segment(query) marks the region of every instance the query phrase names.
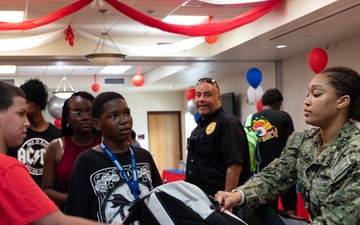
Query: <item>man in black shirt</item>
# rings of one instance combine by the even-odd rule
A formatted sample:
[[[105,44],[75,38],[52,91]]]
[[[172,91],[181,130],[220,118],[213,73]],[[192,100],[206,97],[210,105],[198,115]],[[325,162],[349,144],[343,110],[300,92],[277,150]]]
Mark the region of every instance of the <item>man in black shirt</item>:
[[[218,85],[215,80],[208,78],[201,78],[197,84],[195,98],[195,102],[197,110],[201,117],[196,121],[198,125],[192,132],[190,138],[188,138],[188,152],[186,172],[186,181],[194,184],[201,188],[206,193],[213,196],[220,190],[231,191],[250,178],[250,167],[248,145],[245,132],[241,123],[235,116],[225,112],[221,106],[221,95]]]

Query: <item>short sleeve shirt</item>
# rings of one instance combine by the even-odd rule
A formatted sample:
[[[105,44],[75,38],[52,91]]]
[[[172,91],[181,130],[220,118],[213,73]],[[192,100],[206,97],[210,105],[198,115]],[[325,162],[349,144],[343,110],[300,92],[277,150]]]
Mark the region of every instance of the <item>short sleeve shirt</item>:
[[[35,221],[59,209],[36,184],[30,176],[29,172],[25,166],[16,159],[2,154],[0,154],[0,216],[1,214],[0,225],[6,225],[10,224],[15,225],[20,225],[31,224]]]

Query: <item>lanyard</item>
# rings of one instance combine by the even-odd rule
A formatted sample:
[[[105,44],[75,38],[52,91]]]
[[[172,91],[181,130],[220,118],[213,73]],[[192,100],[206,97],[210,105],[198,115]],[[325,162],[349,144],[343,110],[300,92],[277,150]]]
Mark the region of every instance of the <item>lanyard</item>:
[[[121,174],[124,178],[132,194],[135,198],[137,201],[139,198],[139,192],[140,194],[139,188],[138,175],[136,167],[136,163],[135,156],[132,149],[129,147],[131,163],[132,169],[133,181],[130,180],[126,172],[119,161],[118,160],[111,150],[106,147],[102,141],[100,145],[103,151],[112,161],[120,172]]]

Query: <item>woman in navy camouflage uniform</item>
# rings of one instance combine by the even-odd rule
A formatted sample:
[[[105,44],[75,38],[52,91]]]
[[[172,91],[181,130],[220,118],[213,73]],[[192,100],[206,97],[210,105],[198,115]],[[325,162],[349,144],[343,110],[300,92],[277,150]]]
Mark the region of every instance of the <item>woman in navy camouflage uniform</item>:
[[[333,67],[325,70],[313,78],[309,85],[308,94],[305,101],[304,117],[306,123],[316,127],[302,132],[294,132],[289,139],[279,159],[275,160],[254,178],[231,192],[219,191],[216,195],[217,201],[224,203],[223,210],[238,205],[255,206],[263,204],[283,193],[292,185],[298,183],[299,189],[312,220],[311,224],[360,224],[360,130],[350,119],[360,121],[360,75],[351,69],[343,67]]]

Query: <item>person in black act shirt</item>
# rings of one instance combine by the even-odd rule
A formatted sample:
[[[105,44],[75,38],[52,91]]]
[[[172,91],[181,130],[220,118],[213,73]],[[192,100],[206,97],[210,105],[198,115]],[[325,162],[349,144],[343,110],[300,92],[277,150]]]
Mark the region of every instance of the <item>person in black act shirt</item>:
[[[258,148],[255,157],[258,164],[258,173],[276,158],[280,157],[280,155],[285,146],[287,140],[294,130],[293,122],[291,117],[287,112],[280,110],[283,101],[283,97],[280,91],[276,87],[265,91],[261,100],[264,107],[258,112],[253,114],[252,119],[252,127],[254,130],[259,129],[263,129],[258,139]],[[289,191],[281,196],[281,201],[285,211],[292,215],[296,214],[297,197],[295,184]],[[274,201],[269,203],[271,205],[275,208],[279,207],[277,197]]]
[[[186,171],[186,176],[185,180],[197,186],[209,195],[214,196],[218,190],[230,191],[249,179],[250,175],[250,166],[248,145],[246,135],[243,127],[240,121],[233,115],[225,112],[221,106],[221,95],[217,82],[211,78],[202,78],[197,82],[195,98],[195,102],[198,112],[201,116],[197,121],[197,127],[192,131],[191,135],[188,139],[188,151]]]
[[[30,79],[20,86],[20,88],[25,94],[28,102],[27,105],[27,116],[31,126],[27,128],[27,136],[21,146],[9,148],[6,154],[18,159],[21,162],[27,167],[32,177],[39,187],[41,186],[44,161],[44,155],[47,147],[52,140],[60,137],[60,129],[44,119],[43,112],[46,108],[48,99],[48,90],[46,85],[38,79]]]

